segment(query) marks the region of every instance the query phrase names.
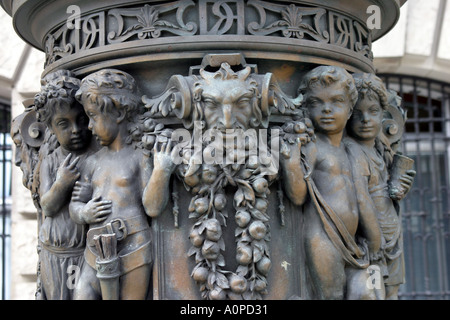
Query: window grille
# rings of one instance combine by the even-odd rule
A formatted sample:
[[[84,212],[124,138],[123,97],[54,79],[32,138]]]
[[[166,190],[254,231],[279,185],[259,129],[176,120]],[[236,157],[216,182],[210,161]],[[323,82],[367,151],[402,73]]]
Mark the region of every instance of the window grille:
[[[450,84],[423,78],[383,73],[380,77],[385,81],[386,87],[397,91],[403,100],[403,106],[407,111],[407,120],[402,144],[400,150],[405,154],[415,160],[415,169],[417,173],[413,187],[402,203],[402,216],[404,251],[406,274],[405,278],[406,282],[400,289],[399,299],[450,299],[450,209],[449,205],[450,197],[450,100]]]
[[[1,290],[0,294],[0,298],[4,300],[9,298],[10,276],[10,263],[11,259],[10,255],[11,229],[11,169],[12,158],[10,130],[11,116],[11,109],[9,104],[3,103],[0,102],[0,255],[1,259],[0,264],[0,286]]]

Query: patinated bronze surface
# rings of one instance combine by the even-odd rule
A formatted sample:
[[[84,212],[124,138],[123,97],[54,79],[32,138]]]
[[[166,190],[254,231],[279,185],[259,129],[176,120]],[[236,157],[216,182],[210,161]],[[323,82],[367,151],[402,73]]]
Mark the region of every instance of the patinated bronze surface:
[[[38,212],[39,260],[37,298],[42,299],[209,299],[213,300],[306,299],[394,299],[404,278],[400,202],[406,196],[415,178],[411,160],[397,153],[406,117],[395,92],[388,92],[374,73],[370,43],[390,29],[398,16],[398,5],[393,1],[382,2],[387,23],[379,30],[370,30],[365,23],[367,8],[373,1],[263,1],[73,1],[80,14],[68,18],[66,2],[3,1],[4,8],[12,13],[17,30],[28,42],[47,53],[41,91],[13,123],[12,134],[16,147],[16,163],[24,172],[24,185],[31,191]],[[67,281],[68,270],[79,269],[79,276],[74,283]],[[20,22],[26,14],[31,14],[29,28]],[[56,20],[44,19],[51,11]]]

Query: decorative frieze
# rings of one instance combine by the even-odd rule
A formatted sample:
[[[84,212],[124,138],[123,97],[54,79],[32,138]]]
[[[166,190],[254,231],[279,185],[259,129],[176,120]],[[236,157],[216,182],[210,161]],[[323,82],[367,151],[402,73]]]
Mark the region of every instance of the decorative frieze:
[[[249,40],[250,44],[258,36],[284,38],[291,39],[290,45],[301,47],[305,41],[330,46],[330,51],[335,47],[346,49],[357,58],[371,61],[373,57],[371,50],[371,32],[362,21],[350,16],[325,8],[293,4],[278,4],[271,2],[255,0],[226,0],[218,1],[202,0],[198,1],[183,0],[167,3],[110,9],[102,11],[82,14],[78,24],[64,24],[49,32],[45,39],[46,66],[71,55],[126,42],[150,40],[159,38],[167,40],[163,43],[174,43],[186,41],[186,37],[219,36],[214,41],[221,42],[224,35],[235,35],[240,37],[232,40],[228,38],[222,40],[228,42]]]

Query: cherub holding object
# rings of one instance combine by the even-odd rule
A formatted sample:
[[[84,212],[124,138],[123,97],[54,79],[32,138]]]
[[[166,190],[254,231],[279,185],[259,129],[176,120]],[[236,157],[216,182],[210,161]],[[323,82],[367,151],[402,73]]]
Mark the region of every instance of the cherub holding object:
[[[135,80],[128,73],[113,69],[104,69],[89,75],[83,79],[76,97],[82,103],[89,118],[89,128],[102,147],[99,151],[88,159],[79,190],[73,196],[70,208],[72,218],[79,223],[89,226],[85,254],[86,262],[82,270],[75,292],[75,299],[146,299],[150,285],[152,262],[152,234],[149,224],[149,217],[153,218],[161,214],[168,201],[170,177],[175,168],[171,157],[172,147],[169,141],[155,144],[152,164],[149,157],[133,146],[129,129],[134,122],[141,106]],[[92,194],[90,201],[80,201],[80,194]]]
[[[378,252],[381,242],[381,236],[374,211],[364,208],[364,203],[359,201],[355,188],[347,151],[342,141],[346,125],[357,99],[357,93],[352,76],[343,68],[331,66],[321,66],[312,70],[304,77],[299,89],[304,97],[306,105],[306,114],[314,124],[315,142],[302,146],[300,142],[290,145],[289,157],[280,156],[286,194],[294,204],[303,206],[304,222],[304,240],[307,265],[317,299],[345,299],[354,275],[349,273],[353,270],[361,270],[360,274],[366,275],[365,269],[369,266],[368,249]],[[361,292],[361,298],[374,299],[369,293],[366,297]],[[364,241],[356,236],[362,230]]]
[[[378,220],[382,233],[383,239],[385,243],[382,254],[377,264],[380,268],[381,273],[384,277],[385,293],[385,299],[397,299],[399,286],[404,282],[404,269],[401,220],[399,207],[396,201],[401,199],[391,199],[389,188],[390,172],[394,154],[386,137],[382,131],[383,112],[388,108],[388,93],[381,79],[373,74],[355,74],[354,78],[359,95],[353,114],[348,123],[347,128],[349,137],[344,140],[350,152],[353,168],[361,173],[364,177],[359,188],[369,192],[371,200],[376,208]],[[411,188],[415,174],[415,170],[409,170],[400,177],[404,191],[402,195],[404,197]]]

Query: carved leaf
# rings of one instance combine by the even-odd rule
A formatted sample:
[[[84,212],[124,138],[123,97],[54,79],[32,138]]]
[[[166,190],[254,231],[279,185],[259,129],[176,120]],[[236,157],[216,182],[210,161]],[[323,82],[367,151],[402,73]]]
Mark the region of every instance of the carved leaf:
[[[168,89],[165,92],[159,96],[155,98],[150,98],[144,95],[142,98],[145,107],[150,110],[150,114],[153,115],[158,113],[158,112],[162,113],[164,112],[163,116],[167,116],[170,113],[171,109],[171,103],[170,99],[172,95],[176,90],[176,88],[172,87]]]
[[[203,220],[201,224],[199,225],[198,230],[199,234],[203,234],[204,231],[206,227],[206,224],[204,220]]]
[[[212,290],[214,288],[214,284],[216,281],[217,275],[216,277],[216,272],[210,272],[208,276],[207,283],[207,287]]]
[[[239,188],[236,192],[234,196],[234,203],[235,207],[240,207],[244,200],[244,194],[241,188]]]
[[[200,217],[202,215],[195,211],[189,214],[189,219],[196,219]]]
[[[318,34],[318,32],[311,26],[307,24],[301,23],[299,26],[310,31],[315,34]]]
[[[288,6],[286,10],[281,12],[283,19],[288,23],[290,27],[298,27],[300,24],[302,20],[302,16],[300,12],[300,8],[296,7],[296,6],[292,4]]]
[[[255,202],[255,194],[253,189],[247,181],[239,179],[236,179],[236,183],[237,182],[239,186],[239,191],[240,189],[242,193],[245,200],[247,200],[253,205]]]
[[[137,16],[138,21],[141,25],[144,28],[154,26],[155,22],[157,21],[159,16],[159,12],[153,7],[150,6],[146,4],[141,10],[141,14]]]
[[[197,197],[193,197],[190,202],[188,209],[189,212],[194,212],[195,210],[195,203],[194,205],[196,198],[197,200]]]
[[[244,197],[244,198],[249,201],[253,204],[255,201],[255,194],[252,187],[249,186],[248,183],[246,184],[241,185],[243,191]]]
[[[204,261],[203,255],[201,254],[201,250],[199,250],[196,252],[195,261],[197,263],[199,263]]]
[[[255,208],[251,208],[253,209],[250,209],[250,214],[251,212],[252,217],[263,222],[268,222],[270,219],[270,217],[266,214]]]
[[[254,247],[261,251],[261,255],[267,248],[267,245],[265,241],[261,240],[257,241],[254,241],[253,243]]]
[[[248,272],[248,266],[240,265],[239,265],[236,270],[236,274],[243,276],[245,276]]]
[[[167,27],[173,29],[181,29],[181,28],[167,21],[164,20],[160,20],[154,23],[156,24],[153,25],[158,26]]]
[[[221,267],[225,267],[226,263],[223,255],[221,254],[220,254],[217,259],[216,262],[217,265]]]
[[[189,249],[188,254],[188,256],[191,256],[198,253],[199,252],[199,248],[193,246]]]
[[[283,101],[279,102],[279,98],[278,100],[277,97],[274,97],[274,103],[277,108],[278,106],[278,109],[281,114],[285,114],[286,110],[286,106],[284,102],[283,104]]]
[[[166,103],[162,104],[161,102],[160,107],[161,113],[165,118],[171,111],[171,105],[168,103]]]
[[[216,275],[216,282],[219,287],[223,289],[228,289],[230,288],[228,280],[226,277],[226,276],[219,272],[217,272]]]
[[[225,242],[223,238],[220,238],[219,242],[218,240],[218,244],[221,250],[224,251],[225,249]]]
[[[263,255],[263,252],[256,246],[254,246],[253,251],[253,262],[255,262],[255,263],[259,261],[259,259],[260,261]]]

